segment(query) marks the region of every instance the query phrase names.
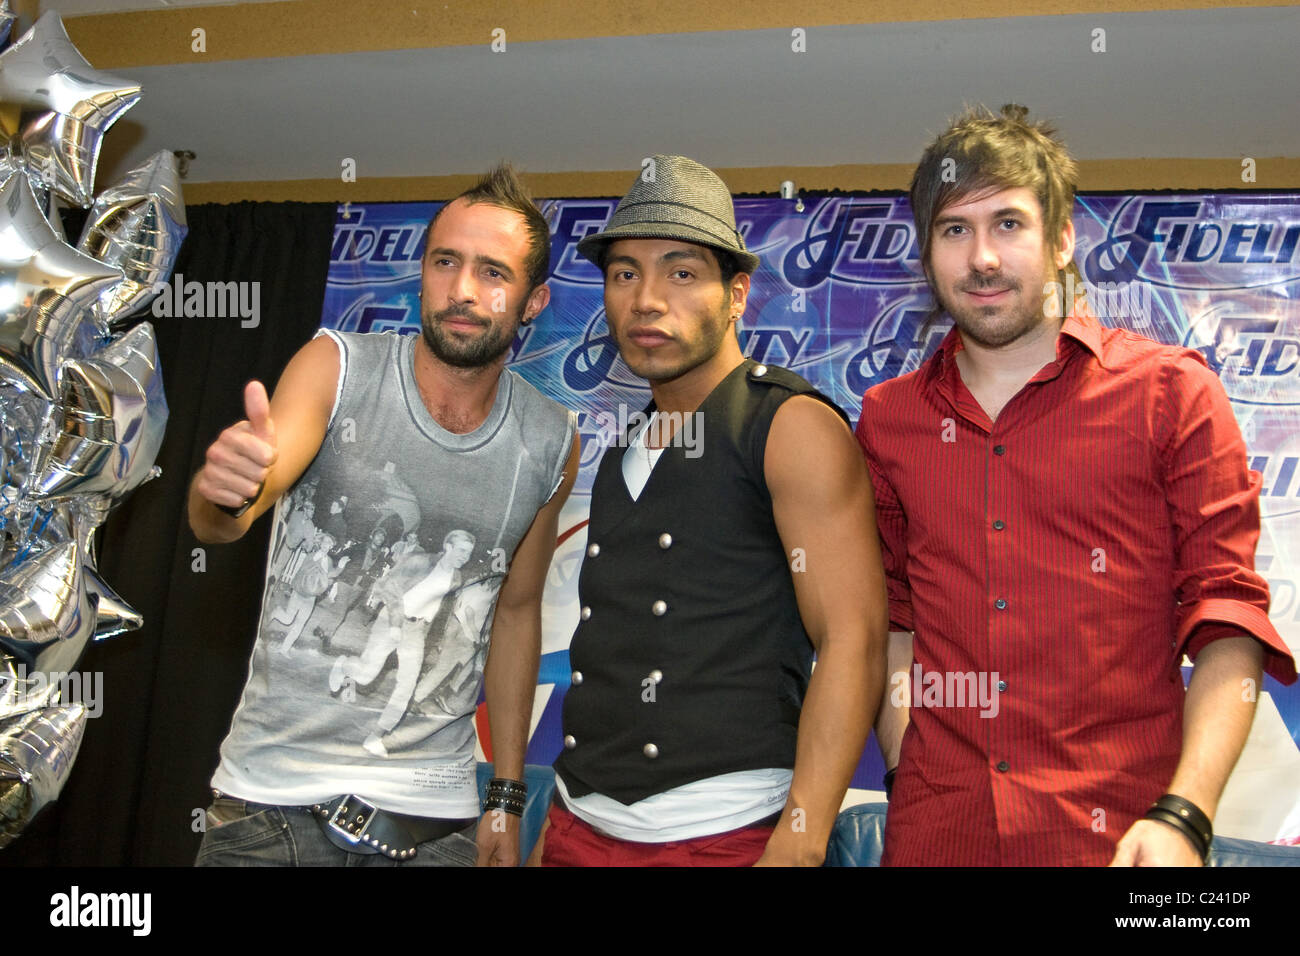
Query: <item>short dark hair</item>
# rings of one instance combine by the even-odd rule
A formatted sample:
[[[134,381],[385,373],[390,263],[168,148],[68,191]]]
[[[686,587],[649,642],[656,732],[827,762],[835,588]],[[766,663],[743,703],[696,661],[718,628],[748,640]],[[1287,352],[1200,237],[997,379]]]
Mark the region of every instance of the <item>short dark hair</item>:
[[[530,292],[546,280],[549,269],[551,238],[548,225],[513,166],[506,161],[494,167],[472,186],[450,201],[462,199],[469,205],[484,203],[516,212],[525,220],[529,243],[529,250],[524,263]],[[438,218],[451,203],[447,202],[432,216],[426,231],[426,242]]]
[[[742,271],[739,261],[733,254],[726,250],[714,247],[705,247],[714,253],[719,265],[721,276],[721,280],[724,286],[729,286],[735,275]]]
[[[921,261],[927,272],[935,221],[946,207],[982,192],[1024,187],[1034,192],[1042,212],[1044,239],[1053,250],[1059,249],[1062,233],[1071,219],[1078,178],[1077,164],[1069,155],[1054,125],[1046,121],[1029,122],[1027,107],[1007,103],[997,115],[982,105],[965,110],[927,147],[910,184],[910,198]],[[1072,261],[1063,271],[1076,272]]]

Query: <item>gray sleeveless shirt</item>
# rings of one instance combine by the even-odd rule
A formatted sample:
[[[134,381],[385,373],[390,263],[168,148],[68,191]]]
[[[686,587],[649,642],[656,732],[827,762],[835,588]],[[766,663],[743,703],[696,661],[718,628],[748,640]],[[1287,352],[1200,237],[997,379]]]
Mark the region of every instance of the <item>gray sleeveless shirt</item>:
[[[214,788],[248,801],[301,806],[350,792],[393,812],[451,818],[477,815],[473,720],[497,596],[514,551],[541,507],[557,489],[576,429],[576,417],[508,369],[502,372],[493,406],[482,426],[463,436],[446,431],[427,412],[413,377],[415,336],[324,332],[339,346],[341,369],[335,405],[321,450],[301,478],[276,505],[259,629],[246,686],[212,782]]]

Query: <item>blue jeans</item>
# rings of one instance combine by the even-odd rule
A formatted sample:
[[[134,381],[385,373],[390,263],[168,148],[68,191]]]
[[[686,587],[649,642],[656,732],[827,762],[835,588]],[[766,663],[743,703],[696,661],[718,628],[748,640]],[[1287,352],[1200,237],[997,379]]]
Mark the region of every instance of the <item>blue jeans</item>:
[[[355,866],[378,867],[408,866],[473,866],[478,858],[474,824],[442,838],[419,844],[415,856],[405,861],[394,860],[383,854],[366,855],[350,853],[337,847],[327,839],[309,810],[299,807],[282,807],[258,804],[223,796],[215,799],[207,813],[207,825],[194,866]]]

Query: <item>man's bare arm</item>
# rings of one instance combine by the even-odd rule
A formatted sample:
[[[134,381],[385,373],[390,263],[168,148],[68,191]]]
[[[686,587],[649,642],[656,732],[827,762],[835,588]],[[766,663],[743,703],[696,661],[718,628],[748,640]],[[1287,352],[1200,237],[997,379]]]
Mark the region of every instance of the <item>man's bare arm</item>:
[[[541,604],[546,578],[556,545],[560,513],[576,480],[580,459],[580,435],[575,437],[559,488],[536,517],[517,549],[498,598],[485,672],[485,686],[495,777],[523,780],[524,761],[539,664],[541,640]],[[519,818],[504,812],[488,812],[480,822],[478,833],[479,865],[517,866],[519,861]]]
[[[286,367],[269,402],[261,382],[251,381],[245,388],[246,419],[224,430],[207,450],[205,463],[193,477],[188,500],[189,522],[197,538],[206,543],[224,543],[236,540],[304,473],[322,445],[334,402],[341,364],[337,345],[327,336],[321,336],[302,346]],[[257,494],[255,502],[241,517],[235,518],[216,508],[217,504],[235,507]],[[261,481],[266,483],[260,494],[256,492]]]
[[[786,402],[774,418],[766,449],[765,472],[778,531],[788,557],[795,554],[792,578],[803,623],[817,652],[817,661],[801,714],[794,772],[789,800],[759,864],[820,865],[842,799],[861,755],[882,694],[887,626],[887,601],[870,484],[861,452],[841,419],[817,399],[800,396]]]
[[[896,768],[899,764],[902,738],[909,721],[910,695],[910,671],[913,656],[912,637],[911,631],[889,631],[886,658],[886,681],[881,704],[875,724],[878,745],[887,771]]]
[[[1252,637],[1217,639],[1206,646],[1198,655],[1185,699],[1183,744],[1179,762],[1167,791],[1193,803],[1213,821],[1225,784],[1242,751],[1252,723],[1262,675],[1263,646]],[[1190,840],[1170,825],[1157,821],[1141,819],[1131,827],[1118,844],[1112,866],[1200,865],[1201,860]]]
[[[1180,761],[1168,791],[1197,804],[1212,820],[1227,781],[1244,747],[1253,719],[1262,678],[1263,647],[1256,639],[1244,636],[1213,641],[1199,653],[1189,685],[1184,711],[1184,737]]]

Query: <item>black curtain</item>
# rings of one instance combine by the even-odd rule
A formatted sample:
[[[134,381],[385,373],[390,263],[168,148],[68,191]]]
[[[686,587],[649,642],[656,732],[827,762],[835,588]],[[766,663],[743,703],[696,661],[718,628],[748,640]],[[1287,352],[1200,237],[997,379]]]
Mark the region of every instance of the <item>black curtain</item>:
[[[188,483],[218,431],[243,417],[242,387],[251,378],[261,379],[270,391],[287,361],[319,328],[336,206],[332,204],[246,203],[188,207],[189,233],[174,269],[187,282],[259,282],[260,324],[245,329],[239,317],[153,317],[170,414],[159,458],[162,476],[142,486],[112,513],[100,533],[98,566],[105,580],[145,617],[143,629],[91,645],[78,668],[85,674],[102,671],[102,714],[88,723],[80,754],[61,798],[0,854],[0,865],[189,865],[199,846],[198,822],[209,801],[208,782],[244,682],[258,614],[270,521],[265,515],[241,542],[204,546],[191,535],[185,512]]]

